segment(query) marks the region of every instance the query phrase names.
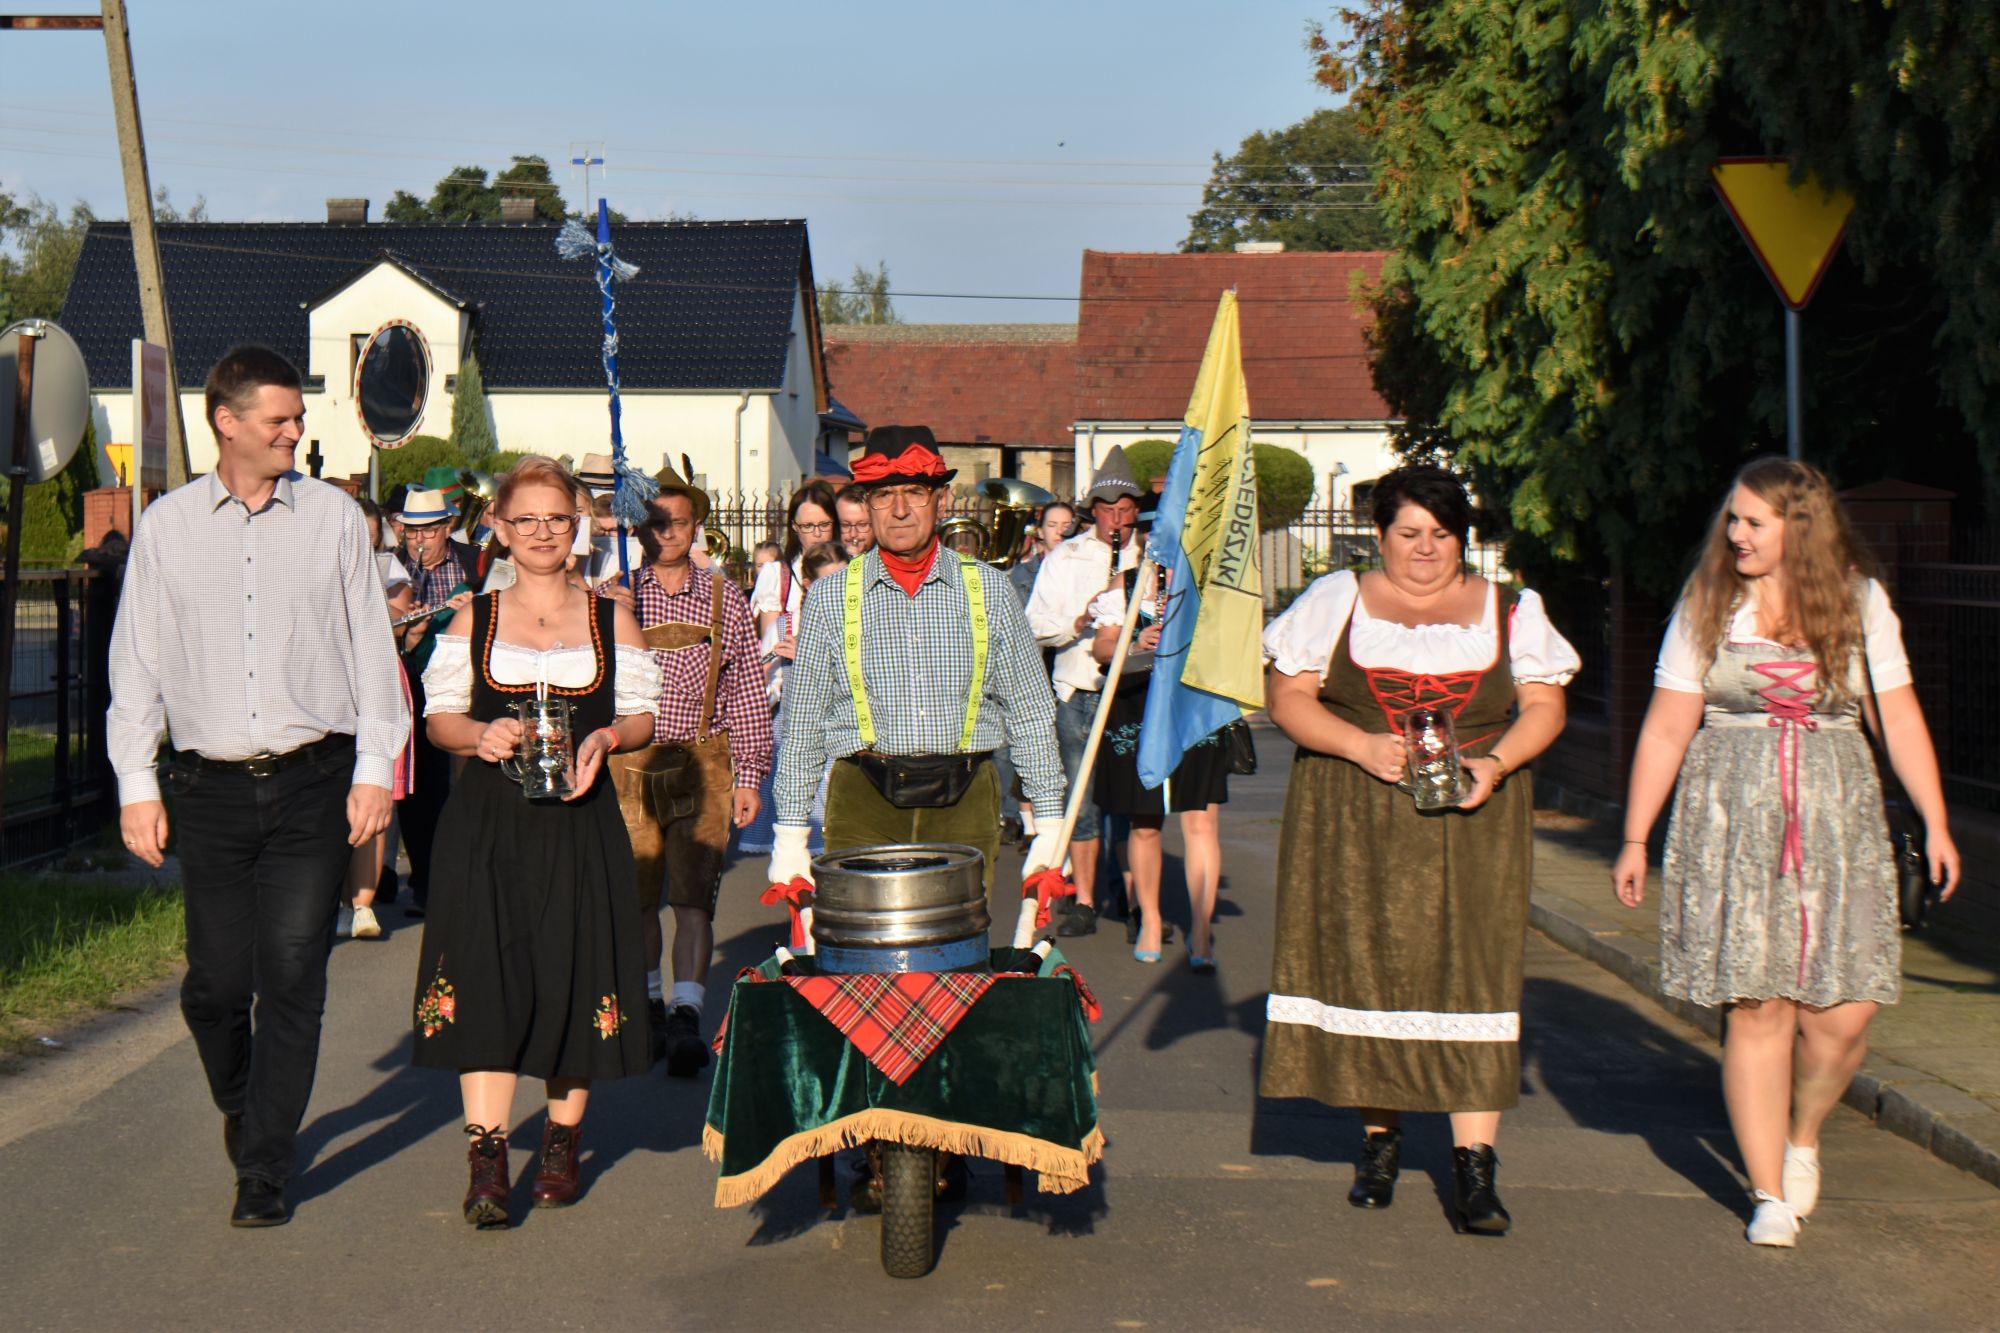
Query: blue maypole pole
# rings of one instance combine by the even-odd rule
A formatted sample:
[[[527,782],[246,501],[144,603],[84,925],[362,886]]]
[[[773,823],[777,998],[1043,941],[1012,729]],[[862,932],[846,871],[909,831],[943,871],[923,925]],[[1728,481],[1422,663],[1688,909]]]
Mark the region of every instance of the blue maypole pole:
[[[596,279],[601,298],[602,326],[602,358],[609,397],[610,440],[614,465],[612,512],[618,523],[618,556],[621,582],[630,585],[627,531],[645,522],[647,502],[657,494],[657,482],[628,464],[623,446],[614,284],[637,274],[638,267],[616,257],[611,244],[607,202],[599,198],[595,237],[583,223],[573,218],[566,221],[556,237],[556,248],[562,257],[570,260],[590,255],[596,260]]]

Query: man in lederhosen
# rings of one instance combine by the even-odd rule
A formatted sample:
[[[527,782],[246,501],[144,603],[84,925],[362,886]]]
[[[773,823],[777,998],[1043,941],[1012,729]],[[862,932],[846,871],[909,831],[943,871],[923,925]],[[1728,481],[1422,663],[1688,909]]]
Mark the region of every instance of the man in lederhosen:
[[[795,657],[782,702],[782,745],[774,788],[777,821],[770,873],[773,884],[811,877],[807,827],[814,796],[831,758],[824,822],[826,848],[905,842],[969,844],[985,854],[988,890],[1000,844],[999,783],[991,751],[1010,745],[1027,796],[1038,809],[1061,810],[1064,787],[1054,728],[1054,703],[1038,646],[1003,571],[939,548],[936,534],[955,472],[945,467],[928,427],[890,427],[873,429],[853,472],[864,487],[876,546],[860,559],[814,583],[803,604]],[[1057,831],[1053,824],[1028,848],[1026,873],[1048,866]]]
[[[654,1059],[666,1058],[668,1075],[690,1078],[708,1063],[700,1022],[713,943],[713,920],[731,828],[750,824],[760,810],[759,786],[769,770],[772,736],[762,665],[747,600],[719,569],[695,568],[689,553],[699,545],[710,504],[706,493],[687,484],[668,466],[657,476],[662,487],[638,536],[646,558],[629,591],[611,581],[603,591],[632,606],[664,677],[652,747],[610,760],[613,779],[634,851],[649,963],[648,980]],[[662,976],[663,942],[659,916],[663,882],[674,917],[671,1006],[667,1005]]]

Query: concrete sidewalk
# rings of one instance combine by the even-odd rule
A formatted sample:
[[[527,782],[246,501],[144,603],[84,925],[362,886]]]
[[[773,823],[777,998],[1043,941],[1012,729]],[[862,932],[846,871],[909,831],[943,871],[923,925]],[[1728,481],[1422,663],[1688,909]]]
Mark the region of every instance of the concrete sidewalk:
[[[1847,1103],[1952,1165],[2000,1186],[2000,942],[1941,924],[1903,937],[1903,990],[1900,1004],[1884,1007],[1870,1029],[1870,1053],[1844,1098]],[[1686,1021],[1718,1036],[1720,1012],[1660,995],[1658,988],[1658,869],[1655,865],[1644,907],[1626,910],[1611,895],[1609,869],[1619,847],[1616,827],[1548,810],[1539,810],[1530,922],[1555,942],[1595,962]]]

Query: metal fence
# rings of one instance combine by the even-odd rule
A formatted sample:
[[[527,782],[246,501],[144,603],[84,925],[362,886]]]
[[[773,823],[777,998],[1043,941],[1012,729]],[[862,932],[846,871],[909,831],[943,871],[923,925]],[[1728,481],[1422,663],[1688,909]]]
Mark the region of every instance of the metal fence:
[[[1995,688],[2000,667],[2000,564],[1987,560],[1901,563],[1896,567],[1898,605],[1917,690],[1935,739],[1949,802],[1987,811],[2000,811],[2000,691]],[[1984,554],[1955,541],[1954,555]]]
[[[1374,529],[1367,511],[1342,508],[1307,509],[1294,522],[1263,534],[1260,544],[1261,571],[1267,612],[1276,614],[1317,577],[1339,569],[1370,569],[1378,562]],[[736,497],[718,494],[706,523],[726,539],[729,551],[726,568],[739,583],[746,580],[751,551],[762,541],[784,542],[788,494],[767,496],[752,494]],[[1007,530],[994,503],[973,496],[953,495],[943,523],[956,519],[972,520],[990,533]],[[1502,564],[1500,546],[1474,541],[1467,557],[1487,577],[1498,577]],[[999,556],[989,542],[986,548],[967,552],[990,560]]]
[[[104,676],[115,594],[114,584],[86,568],[27,571],[20,576],[9,709],[8,752],[4,797],[0,797],[0,864],[14,864],[66,847],[109,815],[115,797],[107,777],[102,733],[109,688]]]

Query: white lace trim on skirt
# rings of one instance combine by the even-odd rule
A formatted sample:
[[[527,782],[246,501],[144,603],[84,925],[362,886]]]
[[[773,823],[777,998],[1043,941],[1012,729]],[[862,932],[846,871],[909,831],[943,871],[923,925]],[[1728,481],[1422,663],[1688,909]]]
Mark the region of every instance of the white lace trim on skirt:
[[[1519,1012],[1455,1013],[1420,1011],[1378,1011],[1358,1010],[1329,1005],[1309,997],[1273,994],[1267,1000],[1267,1021],[1313,1026],[1330,1034],[1403,1040],[1507,1042],[1519,1040]]]

